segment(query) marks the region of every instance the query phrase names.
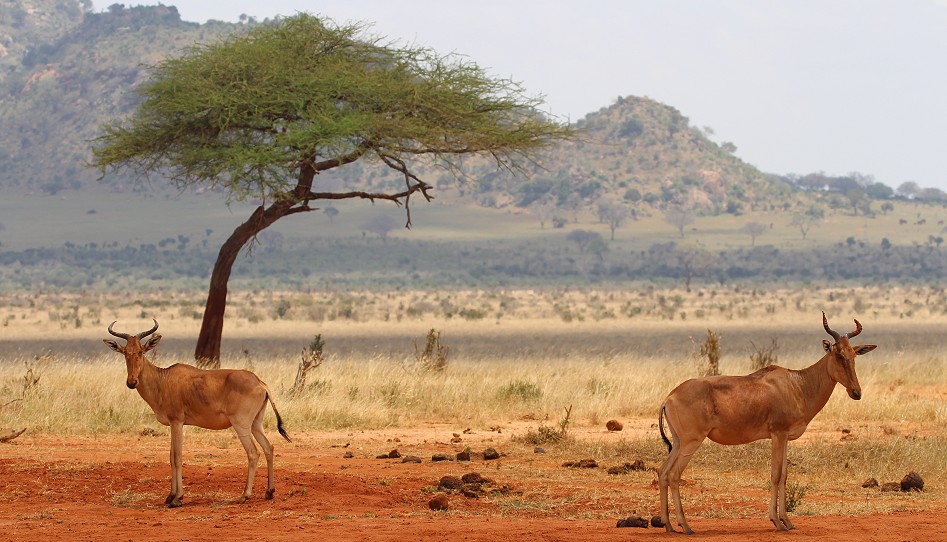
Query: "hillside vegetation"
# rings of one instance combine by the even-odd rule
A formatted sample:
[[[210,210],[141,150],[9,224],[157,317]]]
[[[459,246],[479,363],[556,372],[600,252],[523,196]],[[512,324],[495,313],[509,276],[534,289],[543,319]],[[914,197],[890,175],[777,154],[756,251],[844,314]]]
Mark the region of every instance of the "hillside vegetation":
[[[86,189],[96,186],[98,172],[84,167],[90,157],[90,141],[100,133],[100,125],[129,114],[137,99],[134,89],[146,79],[148,67],[166,57],[180,54],[189,46],[212,41],[257,23],[251,19],[245,24],[183,22],[174,6],[130,7],[115,3],[102,13],[94,13],[88,0],[40,0],[0,3],[0,61],[3,69],[0,81],[0,189],[54,194],[67,189]],[[521,206],[550,201],[565,209],[592,205],[602,198],[630,204],[663,204],[669,202],[708,211],[756,207],[761,202],[785,201],[792,192],[785,183],[765,176],[709,140],[702,131],[690,126],[687,118],[674,108],[644,98],[626,97],[580,120],[576,125],[586,131],[581,140],[552,149],[526,176],[513,177],[488,161],[466,163],[468,175],[458,190],[444,196],[474,196],[474,202],[490,207]],[[370,164],[356,164],[346,168],[334,182],[374,185],[400,182],[396,177]],[[424,177],[442,188],[454,187],[453,179],[438,170],[426,170]],[[138,187],[130,179],[107,178],[104,185],[116,189]]]
[[[340,287],[416,286],[477,288],[508,285],[615,284],[656,280],[678,285],[781,281],[802,283],[938,281],[947,271],[947,256],[943,251],[945,194],[909,182],[895,190],[861,173],[833,178],[820,173],[782,177],[766,174],[737,158],[734,143],[714,143],[711,130],[693,127],[683,112],[645,97],[625,96],[575,122],[582,136],[544,152],[535,166],[515,175],[482,158],[462,162],[464,176],[420,165],[419,176],[436,187],[434,204],[415,203],[415,228],[405,232],[403,209],[362,203],[324,205],[326,212],[266,230],[248,258],[239,262],[234,279],[245,287],[309,287],[331,283]],[[100,174],[87,167],[92,139],[101,133],[101,125],[129,114],[138,100],[134,89],[146,79],[149,66],[186,49],[265,22],[188,24],[173,6],[131,7],[116,4],[97,14],[87,0],[0,1],[0,263],[0,289],[41,288],[109,288],[120,272],[128,286],[203,288],[220,243],[257,202],[225,204],[223,195],[204,190],[176,193],[159,178],[149,182]],[[319,176],[320,190],[376,190],[404,185],[403,179],[381,164],[359,161]]]

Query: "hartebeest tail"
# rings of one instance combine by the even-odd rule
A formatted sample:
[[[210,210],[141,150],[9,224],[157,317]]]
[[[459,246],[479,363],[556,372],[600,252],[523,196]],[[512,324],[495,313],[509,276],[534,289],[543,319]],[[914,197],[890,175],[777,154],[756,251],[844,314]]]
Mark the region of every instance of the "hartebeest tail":
[[[110,348],[124,355],[127,368],[126,385],[131,389],[136,389],[153,411],[158,421],[171,427],[171,491],[165,502],[170,508],[183,505],[182,457],[184,424],[217,430],[233,427],[247,454],[248,464],[247,482],[241,499],[245,501],[251,496],[259,455],[254,438],[263,450],[267,462],[268,482],[265,497],[270,500],[275,492],[274,483],[273,448],[262,429],[267,402],[276,416],[278,432],[291,443],[268,387],[254,374],[244,370],[204,370],[185,364],[175,364],[167,368],[160,368],[152,364],[143,354],[156,347],[162,336],[156,333],[159,324],[154,319],[154,326],[148,330],[134,335],[113,331],[114,322],[107,328],[110,334],[126,341],[124,347],[113,340],[103,339]]]
[[[687,380],[671,391],[660,410],[658,422],[662,438],[669,448],[669,455],[659,472],[661,518],[668,532],[674,531],[669,518],[668,489],[672,493],[678,523],[686,533],[693,534],[683,515],[679,486],[681,474],[695,452],[706,438],[721,444],[736,445],[767,438],[772,439],[771,488],[769,517],[778,530],[794,529],[786,511],[787,443],[802,435],[813,418],[825,406],[837,384],[841,384],[853,400],[861,399],[861,390],[855,370],[855,357],[875,350],[876,345],[852,346],[848,340],[862,332],[862,325],[855,319],[856,330],[843,336],[830,328],[823,312],[823,327],[836,342],[823,341],[824,355],[818,362],[803,370],[791,370],[772,365],[746,376],[716,376]],[[663,429],[666,420],[671,439]]]

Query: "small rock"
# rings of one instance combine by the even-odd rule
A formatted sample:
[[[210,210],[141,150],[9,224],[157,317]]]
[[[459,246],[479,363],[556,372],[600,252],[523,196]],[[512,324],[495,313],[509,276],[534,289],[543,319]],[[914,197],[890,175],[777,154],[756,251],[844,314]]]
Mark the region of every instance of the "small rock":
[[[866,488],[874,488],[879,487],[879,482],[874,478],[868,478],[861,486],[861,487]]]
[[[578,468],[597,468],[598,466],[597,462],[593,459],[583,459],[578,461],[568,461],[562,464],[563,467]]]
[[[420,457],[414,456],[406,456],[402,458],[402,463],[422,463],[422,461]]]
[[[439,480],[438,488],[442,490],[454,491],[459,490],[463,487],[463,483],[460,478],[453,476],[444,476]]]
[[[659,515],[652,516],[652,517],[650,521],[651,526],[657,528],[664,527],[665,525],[663,521]]]
[[[884,492],[893,491],[901,491],[901,485],[897,482],[887,482],[881,485],[880,491]]]
[[[900,483],[900,489],[905,492],[914,490],[917,491],[923,491],[924,486],[924,482],[922,478],[918,473],[911,471],[904,477]]]
[[[397,449],[393,449],[387,454],[388,458],[392,458],[393,459],[402,457],[400,453]]]
[[[631,527],[644,528],[648,528],[648,521],[643,518],[636,516],[629,516],[629,517],[619,520],[616,525],[617,528]]]
[[[500,455],[496,450],[492,448],[487,448],[489,449],[484,450],[483,455],[484,460],[494,460],[499,459]]]
[[[449,460],[448,456],[444,454],[435,454],[431,457],[433,462],[438,462],[445,461]]]
[[[345,458],[352,458],[354,457],[354,453],[350,451],[346,451],[343,456]]]
[[[607,469],[608,474],[614,475],[625,474],[635,471],[645,471],[647,468],[642,460],[639,459],[632,463],[625,462],[623,465],[611,467]]]
[[[462,475],[461,479],[464,484],[488,484],[493,483],[491,479],[483,477],[478,473],[473,472]]]
[[[541,447],[535,447],[534,449],[534,453],[541,454],[546,453],[545,449]]]
[[[458,452],[456,455],[456,460],[459,461],[469,461],[471,460],[470,453],[467,451],[461,451],[463,452]]]
[[[612,419],[606,422],[606,427],[608,431],[614,432],[618,431],[622,431],[623,427],[623,424],[617,420]]]
[[[431,510],[438,511],[443,511],[449,509],[449,502],[447,496],[443,495],[437,495],[429,501],[428,505]]]
[[[480,485],[474,484],[464,484],[461,490],[462,495],[468,498],[477,499],[484,494],[484,491]]]

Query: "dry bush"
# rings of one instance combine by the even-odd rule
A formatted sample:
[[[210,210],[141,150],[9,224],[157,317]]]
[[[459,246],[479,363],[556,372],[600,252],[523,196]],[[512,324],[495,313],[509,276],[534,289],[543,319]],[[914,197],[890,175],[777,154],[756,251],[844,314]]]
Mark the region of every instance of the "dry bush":
[[[778,347],[777,338],[773,338],[769,347],[759,347],[752,341],[750,341],[754,351],[750,353],[751,370],[756,371],[777,363],[778,359],[776,352]]]

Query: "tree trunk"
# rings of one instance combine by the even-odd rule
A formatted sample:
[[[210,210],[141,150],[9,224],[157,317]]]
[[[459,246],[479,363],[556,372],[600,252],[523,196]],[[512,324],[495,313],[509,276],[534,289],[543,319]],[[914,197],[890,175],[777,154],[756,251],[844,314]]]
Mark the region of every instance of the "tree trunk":
[[[233,265],[242,248],[261,231],[280,218],[291,213],[291,204],[284,201],[278,201],[265,210],[263,206],[258,207],[247,221],[238,226],[220,249],[211,277],[207,300],[195,352],[196,365],[203,368],[219,368],[221,343],[229,280]]]

